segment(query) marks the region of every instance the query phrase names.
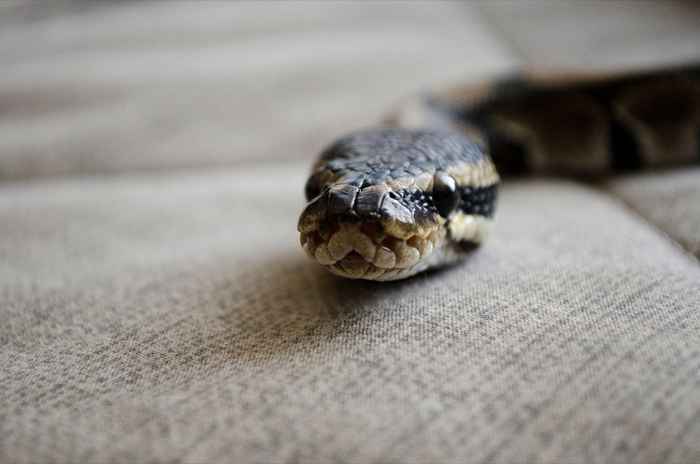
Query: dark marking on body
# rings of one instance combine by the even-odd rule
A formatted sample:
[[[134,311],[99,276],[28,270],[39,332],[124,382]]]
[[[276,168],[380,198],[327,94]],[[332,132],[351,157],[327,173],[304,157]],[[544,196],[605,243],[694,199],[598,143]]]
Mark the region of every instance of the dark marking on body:
[[[624,124],[613,118],[611,123],[609,135],[609,140],[611,160],[611,166],[614,172],[628,172],[640,170],[643,164],[637,139],[630,129]]]
[[[459,193],[461,198],[459,208],[464,214],[471,215],[478,215],[490,218],[494,216],[497,198],[498,186],[496,185],[481,187],[463,187],[459,188]]]

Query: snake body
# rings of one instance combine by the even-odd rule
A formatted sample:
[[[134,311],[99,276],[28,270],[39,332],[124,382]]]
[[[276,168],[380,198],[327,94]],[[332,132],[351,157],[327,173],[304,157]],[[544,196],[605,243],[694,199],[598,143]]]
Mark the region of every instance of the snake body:
[[[331,272],[347,278],[375,280],[398,280],[431,268],[455,263],[485,240],[493,223],[500,175],[541,175],[595,177],[644,168],[700,162],[700,73],[698,67],[612,76],[525,75],[414,97],[401,105],[384,126],[348,134],[322,152],[304,188],[308,202],[298,222],[301,244],[308,255]]]

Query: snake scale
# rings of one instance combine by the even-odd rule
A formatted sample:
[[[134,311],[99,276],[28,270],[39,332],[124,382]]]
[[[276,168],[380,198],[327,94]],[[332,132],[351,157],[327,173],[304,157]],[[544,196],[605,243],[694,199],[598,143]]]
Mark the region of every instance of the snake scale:
[[[308,255],[331,272],[347,278],[387,281],[405,278],[428,269],[455,263],[485,240],[494,218],[500,177],[528,175],[594,178],[611,174],[700,161],[700,68],[692,67],[644,72],[607,75],[570,76],[560,72],[547,75],[526,74],[414,97],[399,107],[383,126],[348,134],[323,151],[313,168],[304,190],[308,202],[298,221],[301,245]]]

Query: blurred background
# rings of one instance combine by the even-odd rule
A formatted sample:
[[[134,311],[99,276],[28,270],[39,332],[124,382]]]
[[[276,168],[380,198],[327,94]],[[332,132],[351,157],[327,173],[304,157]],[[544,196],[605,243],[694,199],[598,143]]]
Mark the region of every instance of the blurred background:
[[[700,3],[689,1],[640,2],[549,1],[545,2],[189,2],[97,2],[65,1],[37,2],[4,0],[0,7],[0,179],[13,180],[50,176],[202,168],[297,160],[310,161],[319,149],[343,132],[375,123],[396,101],[421,89],[479,80],[523,66],[560,67],[588,70],[647,66],[690,61],[697,57],[700,40]]]

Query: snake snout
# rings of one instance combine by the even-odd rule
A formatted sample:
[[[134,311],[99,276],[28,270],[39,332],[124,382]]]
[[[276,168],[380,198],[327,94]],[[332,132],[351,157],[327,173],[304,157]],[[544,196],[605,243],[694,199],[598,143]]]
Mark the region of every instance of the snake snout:
[[[418,225],[409,209],[387,193],[387,189],[371,186],[361,190],[356,187],[342,184],[325,189],[305,207],[301,215],[298,227],[302,247],[310,257],[334,273],[345,277],[378,280],[390,280],[404,277],[419,271],[426,258],[444,241],[444,230],[439,223]]]

